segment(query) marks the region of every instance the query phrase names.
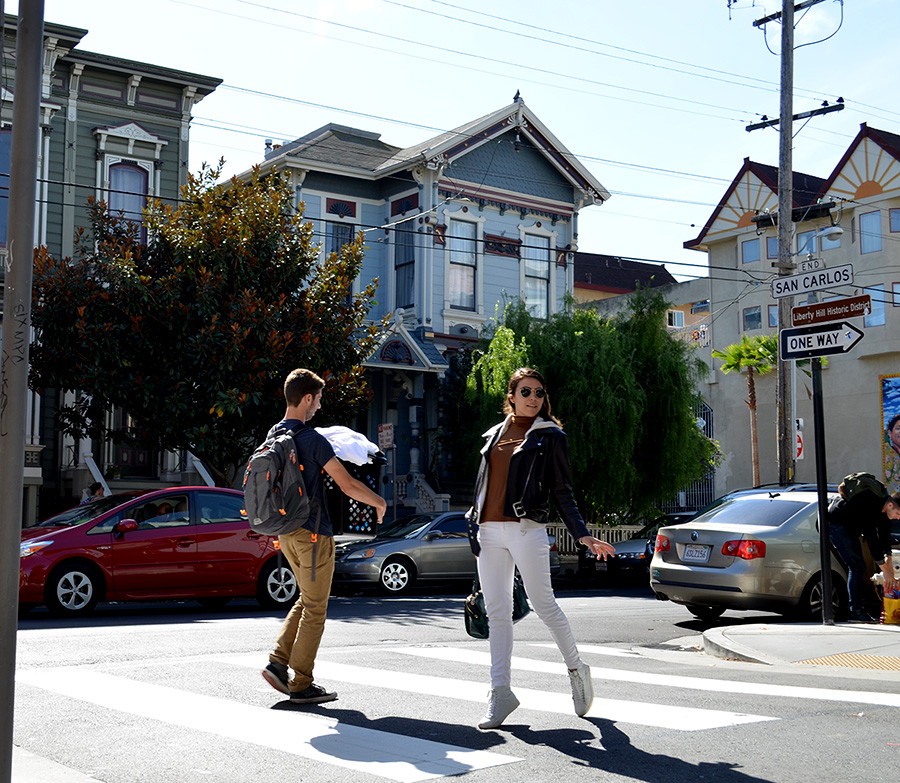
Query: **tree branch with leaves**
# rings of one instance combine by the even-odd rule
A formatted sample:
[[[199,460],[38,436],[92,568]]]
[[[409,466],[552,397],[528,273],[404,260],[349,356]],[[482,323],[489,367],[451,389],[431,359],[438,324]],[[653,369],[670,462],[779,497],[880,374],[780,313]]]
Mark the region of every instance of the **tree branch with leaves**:
[[[361,364],[373,351],[382,325],[368,322],[377,280],[367,284],[356,296],[348,293],[361,268],[364,250],[362,237],[321,261],[311,225],[294,209],[291,189],[275,176],[261,178],[257,170],[249,180],[217,184],[222,165],[191,175],[176,206],[151,203],[144,216],[148,243],[140,242],[142,226],[110,213],[105,203],[91,203],[91,229],[78,231],[75,258],[56,259],[43,247],[36,249],[33,319],[37,339],[31,349],[31,386],[38,391],[49,388],[78,391],[75,403],[60,408],[61,429],[77,437],[103,437],[156,450],[189,450],[205,462],[220,485],[232,485],[246,456],[283,412],[282,382],[290,370],[301,365],[321,373],[327,382],[320,419],[344,424],[370,400]],[[135,427],[107,429],[107,413],[118,406],[128,412]]]

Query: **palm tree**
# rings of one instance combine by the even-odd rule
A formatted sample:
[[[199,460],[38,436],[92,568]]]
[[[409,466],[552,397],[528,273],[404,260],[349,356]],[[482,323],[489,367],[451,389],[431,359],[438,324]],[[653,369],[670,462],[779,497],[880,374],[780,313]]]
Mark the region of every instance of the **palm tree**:
[[[763,375],[773,370],[777,361],[777,338],[769,336],[759,335],[749,338],[744,334],[740,343],[730,345],[724,351],[712,350],[712,356],[723,360],[720,370],[725,373],[747,371],[748,397],[746,401],[750,412],[751,434],[751,451],[754,487],[760,485],[757,424],[757,402],[755,384],[755,374]]]

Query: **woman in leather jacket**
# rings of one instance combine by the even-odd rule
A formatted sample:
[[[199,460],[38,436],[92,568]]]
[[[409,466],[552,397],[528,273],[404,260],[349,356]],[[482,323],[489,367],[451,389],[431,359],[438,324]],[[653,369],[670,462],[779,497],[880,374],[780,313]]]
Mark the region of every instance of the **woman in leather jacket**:
[[[566,435],[552,414],[543,376],[535,370],[521,367],[511,377],[504,406],[505,420],[485,433],[486,440],[475,489],[475,502],[468,515],[470,543],[478,559],[478,571],[490,628],[491,682],[487,712],[478,726],[483,729],[499,727],[519,703],[511,689],[511,661],[513,646],[512,601],[514,571],[518,568],[534,611],[547,626],[568,667],[576,715],[583,716],[590,710],[593,693],[589,667],[580,660],[572,630],[553,593],[549,569],[549,541],[546,528],[553,503],[574,539],[604,558],[615,551],[613,546],[590,535],[573,497]]]

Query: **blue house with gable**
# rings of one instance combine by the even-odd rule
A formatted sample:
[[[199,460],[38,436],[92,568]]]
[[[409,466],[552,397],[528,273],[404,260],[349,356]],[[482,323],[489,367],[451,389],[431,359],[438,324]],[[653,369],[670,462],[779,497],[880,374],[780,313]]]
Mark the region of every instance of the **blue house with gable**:
[[[562,308],[565,296],[575,294],[574,259],[578,236],[577,216],[582,208],[607,201],[609,193],[517,96],[512,104],[405,150],[386,143],[376,134],[332,123],[282,146],[267,145],[261,173],[276,172],[294,187],[297,204],[316,228],[323,254],[337,250],[362,230],[366,237],[365,261],[354,291],[376,277],[380,283],[373,318],[389,315],[392,327],[366,365],[375,399],[356,427],[374,441],[380,424],[394,424],[396,472],[409,479],[399,486],[400,502],[424,511],[448,506],[449,495],[435,493],[432,485],[441,482],[441,457],[433,442],[439,428],[438,381],[448,368],[448,352],[470,348],[505,298],[521,297],[535,316],[544,319]]]

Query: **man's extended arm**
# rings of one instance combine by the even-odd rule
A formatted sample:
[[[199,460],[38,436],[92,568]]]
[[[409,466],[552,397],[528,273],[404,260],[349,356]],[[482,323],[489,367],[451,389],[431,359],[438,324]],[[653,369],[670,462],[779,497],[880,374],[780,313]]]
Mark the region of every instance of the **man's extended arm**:
[[[351,498],[375,507],[377,514],[377,523],[381,525],[387,506],[386,501],[363,483],[351,476],[337,457],[333,457],[324,465],[324,469],[334,480],[343,493]]]

